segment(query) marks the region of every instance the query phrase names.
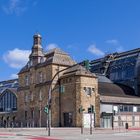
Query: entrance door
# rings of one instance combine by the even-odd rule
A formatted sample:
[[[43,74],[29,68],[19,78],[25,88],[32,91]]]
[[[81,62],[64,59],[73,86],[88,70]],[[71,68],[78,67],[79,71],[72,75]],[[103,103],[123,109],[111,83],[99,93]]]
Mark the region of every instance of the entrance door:
[[[103,127],[106,128],[111,128],[112,126],[112,116],[103,116]]]
[[[71,127],[72,125],[72,113],[66,113],[62,114],[64,115],[64,127]]]

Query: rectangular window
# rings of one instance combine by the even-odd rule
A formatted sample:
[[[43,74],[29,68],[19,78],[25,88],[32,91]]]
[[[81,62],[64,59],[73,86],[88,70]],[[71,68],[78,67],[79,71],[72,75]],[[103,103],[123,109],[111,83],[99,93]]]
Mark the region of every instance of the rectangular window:
[[[124,112],[128,112],[128,106],[124,106]]]
[[[123,106],[121,105],[119,105],[119,111],[122,112],[123,112]]]
[[[69,78],[69,82],[72,82],[72,78]]]
[[[113,106],[114,113],[118,113],[118,106]]]
[[[86,92],[86,87],[84,87],[84,92]]]
[[[95,93],[95,88],[92,88],[92,93]]]
[[[133,112],[133,106],[129,106],[129,112]]]
[[[88,86],[88,91],[87,95],[90,95],[91,97],[92,91],[90,87],[89,88]]]
[[[42,101],[42,90],[40,90],[39,93],[39,101]]]
[[[120,105],[119,108],[120,112],[133,112],[133,106],[131,105]]]
[[[33,94],[33,93],[30,93],[30,100],[33,101],[33,97],[34,99]]]
[[[42,83],[43,81],[43,74],[44,73],[40,72],[39,71],[38,76],[39,83]]]
[[[29,95],[25,94],[25,102],[28,102],[28,96]]]
[[[84,87],[84,91],[86,94],[87,95],[91,96],[92,93],[94,89],[90,87]]]
[[[26,74],[25,79],[25,85],[28,86],[29,84],[29,78]]]
[[[140,106],[137,107],[137,112],[140,112]]]
[[[30,82],[32,85],[33,81],[33,76],[34,75],[30,74]]]
[[[138,107],[137,106],[133,106],[133,112],[138,112],[137,109]]]

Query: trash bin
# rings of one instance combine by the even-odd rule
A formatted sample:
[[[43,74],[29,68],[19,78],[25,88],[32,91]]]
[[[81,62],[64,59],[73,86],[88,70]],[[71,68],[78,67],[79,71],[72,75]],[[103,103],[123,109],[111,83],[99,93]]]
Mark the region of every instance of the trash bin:
[[[128,123],[125,123],[125,129],[128,129]]]

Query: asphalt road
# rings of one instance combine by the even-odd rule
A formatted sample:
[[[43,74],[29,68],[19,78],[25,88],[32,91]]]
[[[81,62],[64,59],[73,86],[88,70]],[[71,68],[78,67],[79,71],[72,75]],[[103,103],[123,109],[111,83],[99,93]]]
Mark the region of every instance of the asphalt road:
[[[80,128],[59,128],[51,129],[51,136],[48,137],[47,132],[45,128],[27,128],[29,129],[15,128],[11,129],[7,128],[0,128],[0,140],[140,140],[140,130],[135,131],[133,130],[127,132],[124,130],[93,130],[93,134],[91,136],[88,129],[84,130],[84,134],[81,134]]]

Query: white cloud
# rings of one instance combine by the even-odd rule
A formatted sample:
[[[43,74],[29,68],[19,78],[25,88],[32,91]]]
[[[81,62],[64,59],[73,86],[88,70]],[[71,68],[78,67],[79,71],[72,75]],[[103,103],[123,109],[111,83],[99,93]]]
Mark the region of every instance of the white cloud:
[[[10,78],[13,79],[17,79],[18,77],[18,75],[16,74],[11,74]]]
[[[93,44],[89,46],[88,49],[89,52],[97,56],[104,56],[106,54],[104,52],[97,48],[95,44]]]
[[[9,0],[7,5],[4,5],[3,7],[3,11],[7,14],[9,15],[12,14],[20,15],[21,14],[25,11],[26,11],[27,7],[25,5],[22,0]]]
[[[46,48],[48,50],[54,49],[55,48],[59,48],[59,46],[57,44],[53,43],[49,44],[48,44]]]
[[[114,45],[118,45],[119,43],[119,41],[115,39],[111,39],[113,40],[107,40],[106,43]]]
[[[11,67],[13,68],[17,68],[17,69],[22,67],[27,63],[30,52],[31,54],[30,50],[21,50],[17,48],[13,49],[15,50],[10,50],[5,54],[3,56],[4,61]]]
[[[118,46],[116,49],[117,52],[121,52],[125,51],[123,47],[122,46]]]
[[[119,52],[123,52],[124,50],[124,48],[123,47],[117,39],[114,39],[105,41],[107,43],[115,47],[115,51]]]
[[[29,6],[33,6],[34,7],[38,4],[38,0],[8,0],[8,4],[7,2],[6,4],[2,6],[3,10],[6,14],[10,15],[14,14],[19,16],[20,15],[25,12],[28,8]]]

